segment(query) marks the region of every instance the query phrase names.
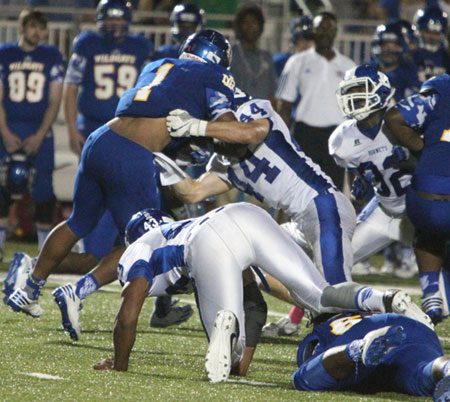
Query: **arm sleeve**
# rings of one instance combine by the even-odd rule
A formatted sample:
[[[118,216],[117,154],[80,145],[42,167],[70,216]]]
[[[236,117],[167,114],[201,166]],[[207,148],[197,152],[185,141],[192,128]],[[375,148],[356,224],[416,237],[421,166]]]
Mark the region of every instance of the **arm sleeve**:
[[[50,70],[50,81],[53,82],[59,83],[63,83],[64,79],[64,64],[62,56],[60,52],[56,50],[55,59],[52,66]]]
[[[438,95],[434,94],[426,95],[421,94],[417,94],[402,100],[395,106],[400,113],[403,117],[407,125],[414,129],[420,129],[424,127],[428,122],[428,118],[433,110],[436,104]]]
[[[298,77],[300,69],[301,64],[301,60],[297,57],[292,57],[288,59],[288,60],[284,68],[279,81],[278,87],[276,91],[276,97],[285,101],[292,103],[296,101],[299,92],[298,89]]]

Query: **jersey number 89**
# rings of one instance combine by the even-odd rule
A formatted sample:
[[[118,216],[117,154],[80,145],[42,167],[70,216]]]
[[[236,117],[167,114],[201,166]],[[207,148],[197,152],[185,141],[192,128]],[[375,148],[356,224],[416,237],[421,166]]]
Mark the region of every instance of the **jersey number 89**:
[[[9,93],[9,97],[12,102],[21,102],[25,99],[31,103],[36,103],[42,101],[46,76],[39,72],[32,71],[28,75],[22,71],[15,71],[8,75]]]

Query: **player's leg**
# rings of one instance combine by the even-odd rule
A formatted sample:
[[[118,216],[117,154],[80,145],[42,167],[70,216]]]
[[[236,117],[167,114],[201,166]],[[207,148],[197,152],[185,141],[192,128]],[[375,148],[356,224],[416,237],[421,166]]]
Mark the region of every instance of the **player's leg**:
[[[353,264],[352,236],[356,223],[356,216],[353,207],[348,199],[340,192],[331,191],[325,194],[320,194],[313,199],[303,213],[299,216],[294,218],[299,224],[300,228],[313,251],[315,264],[323,274],[326,280],[331,284],[335,284],[351,280],[351,276],[350,271]]]
[[[35,170],[34,181],[33,180],[31,195],[36,204],[35,217],[36,227],[38,239],[38,250],[40,250],[53,225],[56,200],[53,189],[54,152],[54,144],[53,137],[44,138],[38,153],[32,159],[33,166]]]
[[[218,221],[214,219],[214,226],[208,221],[202,224],[201,228],[192,241],[188,242],[185,247],[185,253],[191,275],[194,281],[197,300],[201,321],[210,343],[207,354],[206,367],[210,380],[214,382],[226,380],[232,367],[238,364],[246,344],[245,337],[242,272],[249,263],[247,243],[233,224],[222,226],[217,225]],[[238,338],[236,346],[232,343],[234,337]],[[229,243],[238,246],[232,248]]]

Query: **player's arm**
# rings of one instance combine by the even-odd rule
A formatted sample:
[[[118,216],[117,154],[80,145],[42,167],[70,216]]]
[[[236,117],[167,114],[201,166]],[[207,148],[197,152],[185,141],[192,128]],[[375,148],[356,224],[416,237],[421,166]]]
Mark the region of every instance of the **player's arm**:
[[[71,150],[77,155],[81,155],[81,151],[85,140],[84,136],[78,131],[76,124],[77,114],[77,99],[79,86],[78,85],[66,83],[64,86],[64,93],[63,97],[64,109],[65,117],[69,135],[69,141]]]
[[[42,142],[49,131],[57,116],[61,102],[63,85],[62,83],[53,80],[49,85],[49,97],[48,106],[44,114],[41,125],[35,134],[29,137],[24,140],[23,149],[27,154],[34,155],[38,152]]]
[[[260,119],[245,123],[240,122],[236,120],[207,122],[207,121],[194,118],[186,111],[178,109],[171,112],[167,118],[167,127],[172,137],[184,137],[188,136],[201,137],[211,137],[229,143],[245,144],[260,143],[266,138],[270,130],[270,122],[266,119]]]
[[[399,143],[414,152],[419,152],[424,148],[424,143],[419,134],[415,129],[408,125],[403,116],[396,107],[392,107],[385,115],[385,126],[383,130],[384,132],[393,143]]]
[[[16,136],[9,128],[7,124],[6,114],[3,105],[4,90],[4,86],[0,83],[0,132],[2,141],[5,148],[8,153],[12,153],[16,151],[21,148],[22,142],[19,137]]]
[[[136,338],[136,331],[139,315],[148,292],[149,282],[143,277],[137,277],[129,282],[123,290],[120,304],[120,308],[115,320],[114,335],[114,360],[110,359],[105,359],[96,364],[94,368],[100,370],[106,370],[113,369],[119,371],[127,371],[129,361],[129,357]]]
[[[218,176],[211,172],[207,172],[195,180],[188,176],[187,178],[173,185],[172,187],[179,199],[184,203],[195,203],[216,195],[222,194],[233,187],[218,177]]]

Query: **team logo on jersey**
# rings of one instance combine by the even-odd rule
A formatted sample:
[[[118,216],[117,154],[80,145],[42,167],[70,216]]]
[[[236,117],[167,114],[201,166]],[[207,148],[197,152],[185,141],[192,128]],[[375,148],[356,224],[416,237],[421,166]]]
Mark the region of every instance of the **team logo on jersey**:
[[[234,90],[235,86],[235,82],[234,77],[231,76],[226,74],[223,74],[223,76],[222,83],[227,87],[232,90]]]
[[[358,146],[361,145],[360,139],[355,139],[354,142],[354,146]]]

